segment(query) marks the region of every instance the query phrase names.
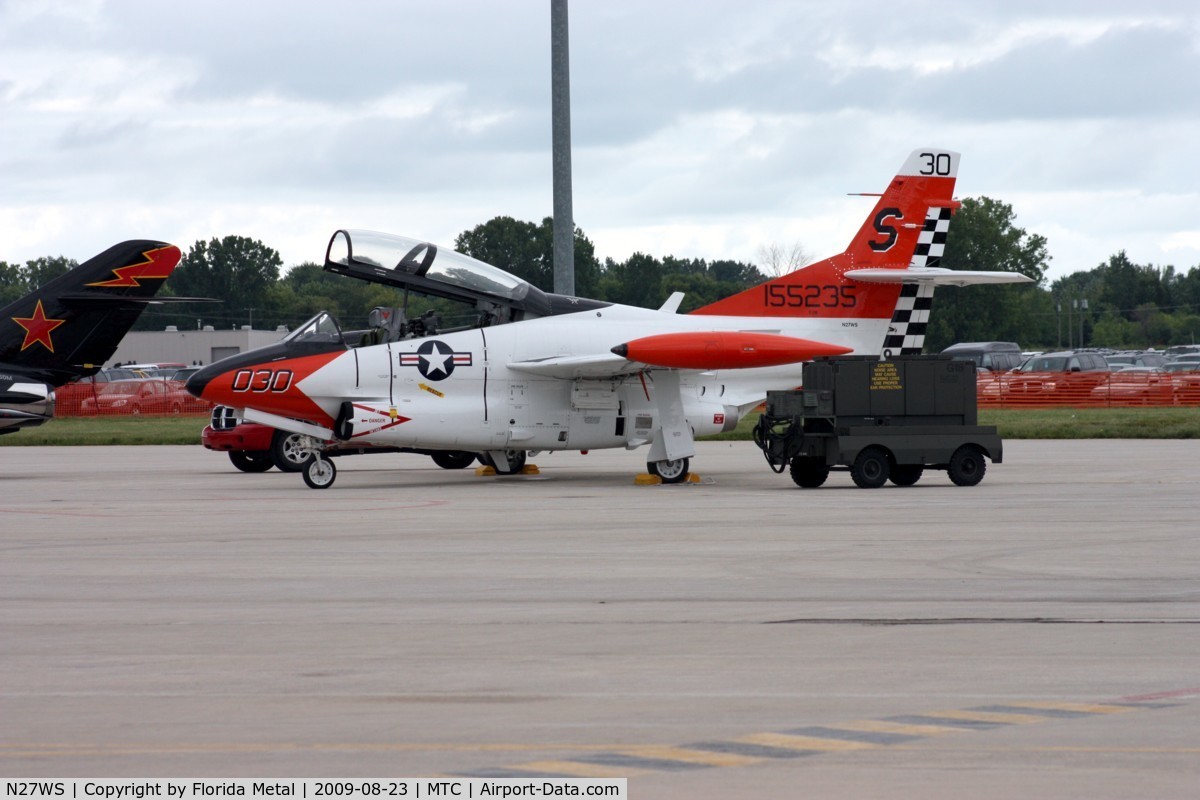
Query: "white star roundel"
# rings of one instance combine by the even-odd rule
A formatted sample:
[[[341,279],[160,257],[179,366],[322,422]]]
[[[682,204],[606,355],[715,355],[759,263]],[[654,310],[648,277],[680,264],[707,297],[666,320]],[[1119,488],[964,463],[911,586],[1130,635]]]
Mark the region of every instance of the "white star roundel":
[[[439,381],[450,377],[456,366],[472,366],[472,356],[471,352],[455,352],[452,347],[438,340],[429,340],[421,344],[415,353],[400,354],[400,366],[405,367],[415,366],[423,377],[431,381]]]

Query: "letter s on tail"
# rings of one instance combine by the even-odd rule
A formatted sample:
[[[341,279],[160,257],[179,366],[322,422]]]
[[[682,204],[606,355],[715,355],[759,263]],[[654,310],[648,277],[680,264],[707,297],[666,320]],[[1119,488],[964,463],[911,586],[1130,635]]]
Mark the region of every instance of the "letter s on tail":
[[[817,317],[851,319],[892,319],[902,296],[899,282],[862,282],[846,275],[849,270],[872,269],[903,270],[936,266],[944,247],[949,220],[959,204],[952,199],[960,157],[956,152],[934,148],[919,148],[911,153],[844,252],[699,309],[694,314],[751,317]]]

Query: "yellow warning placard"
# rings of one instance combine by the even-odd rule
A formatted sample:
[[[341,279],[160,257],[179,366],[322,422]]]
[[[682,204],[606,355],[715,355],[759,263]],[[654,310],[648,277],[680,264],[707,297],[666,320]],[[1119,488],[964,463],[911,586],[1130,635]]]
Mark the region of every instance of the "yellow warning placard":
[[[902,385],[896,363],[884,361],[872,365],[870,390],[902,390]]]

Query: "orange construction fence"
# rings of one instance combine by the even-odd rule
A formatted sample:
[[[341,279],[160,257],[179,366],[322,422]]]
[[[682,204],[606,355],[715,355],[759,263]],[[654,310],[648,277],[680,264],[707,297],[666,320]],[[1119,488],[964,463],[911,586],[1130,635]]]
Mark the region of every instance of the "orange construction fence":
[[[977,373],[977,395],[979,408],[1023,408],[1064,406],[1086,408],[1153,406],[1200,406],[1200,373],[1127,372]]]

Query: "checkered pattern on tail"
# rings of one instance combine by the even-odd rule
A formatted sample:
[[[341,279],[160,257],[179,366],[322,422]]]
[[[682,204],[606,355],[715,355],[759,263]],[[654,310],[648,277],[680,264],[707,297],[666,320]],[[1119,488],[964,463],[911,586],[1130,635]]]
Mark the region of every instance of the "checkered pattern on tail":
[[[934,291],[933,283],[911,283],[902,285],[901,292],[885,338],[883,356],[917,354],[922,353]],[[953,209],[932,207],[928,211],[910,266],[915,267],[937,267],[943,254],[947,234]]]
[[[953,212],[951,208],[930,207],[910,265],[912,267],[937,267],[943,254],[948,230]]]

